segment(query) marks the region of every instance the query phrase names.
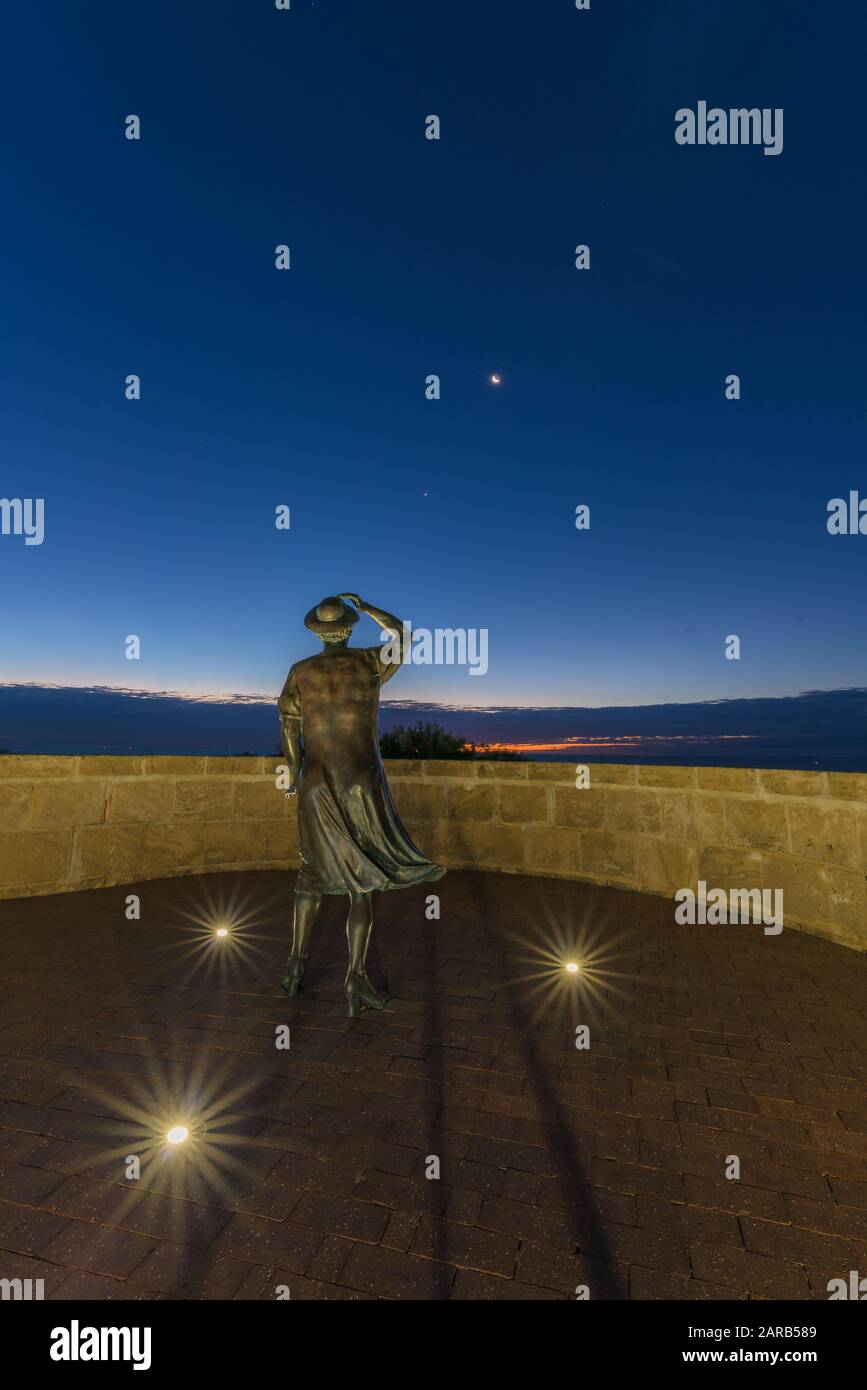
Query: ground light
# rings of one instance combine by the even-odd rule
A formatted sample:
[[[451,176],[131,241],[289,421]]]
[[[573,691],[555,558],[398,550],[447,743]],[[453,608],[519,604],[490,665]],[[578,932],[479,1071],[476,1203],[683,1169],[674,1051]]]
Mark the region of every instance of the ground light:
[[[579,973],[580,967],[575,961],[570,961],[565,964],[565,969],[568,973],[573,974]]]
[[[214,890],[197,880],[190,890],[187,904],[180,911],[185,928],[170,944],[181,951],[185,958],[175,982],[184,984],[200,971],[214,972],[225,987],[232,976],[246,977],[246,970],[257,965],[266,966],[270,957],[264,949],[265,938],[260,934],[264,923],[285,914],[285,904],[276,891],[268,901],[257,900],[253,892]]]
[[[183,1142],[188,1138],[189,1132],[185,1126],[179,1125],[170,1129],[166,1134],[166,1138],[169,1143],[175,1145]]]

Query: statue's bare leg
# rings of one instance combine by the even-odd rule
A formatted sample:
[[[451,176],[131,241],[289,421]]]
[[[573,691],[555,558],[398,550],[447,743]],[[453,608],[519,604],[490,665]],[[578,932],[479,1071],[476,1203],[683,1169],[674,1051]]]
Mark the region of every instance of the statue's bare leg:
[[[293,932],[291,953],[287,962],[286,973],[282,982],[284,990],[291,997],[298,996],[303,986],[303,977],[309,955],[310,941],[313,926],[321,905],[321,895],[308,889],[296,889],[293,912]]]
[[[347,937],[349,952],[349,963],[346,981],[346,993],[349,1017],[355,1017],[362,1008],[383,1009],[388,999],[376,991],[366,975],[366,962],[373,921],[372,894],[351,892],[349,913],[347,920]]]

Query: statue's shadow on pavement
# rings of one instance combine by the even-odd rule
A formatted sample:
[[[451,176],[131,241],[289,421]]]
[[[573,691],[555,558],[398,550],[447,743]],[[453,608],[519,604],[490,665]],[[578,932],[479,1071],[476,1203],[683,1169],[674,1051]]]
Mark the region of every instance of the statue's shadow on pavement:
[[[410,1025],[415,1039],[424,1045],[424,1074],[418,1078],[418,1111],[397,1124],[392,1141],[417,1146],[440,1157],[443,1182],[426,1182],[430,1299],[447,1300],[454,1297],[456,1266],[449,1258],[451,1223],[446,1215],[451,1187],[462,1190],[469,1180],[463,1177],[448,1181],[455,1162],[462,1171],[467,1167],[461,1160],[466,1134],[451,1129],[447,1117],[456,1104],[454,1068],[469,1043],[457,1038],[453,1004],[459,1003],[454,971],[471,970],[476,945],[482,961],[500,960],[489,982],[495,988],[489,1014],[508,1029],[519,1051],[527,1093],[537,1107],[550,1163],[549,1173],[560,1192],[559,1215],[576,1263],[576,1284],[590,1276],[594,1296],[618,1300],[628,1296],[624,1272],[610,1249],[605,1220],[590,1178],[590,1155],[560,1094],[538,1042],[540,1029],[552,1024],[529,1003],[508,925],[528,905],[548,896],[557,900],[582,891],[574,884],[494,883],[484,874],[455,871],[446,877],[440,887],[443,923],[425,920],[423,889],[375,895],[375,924],[368,960],[368,972],[375,987],[390,998],[385,1012],[363,1014],[388,1027]],[[347,956],[346,929],[348,898],[334,895],[325,898],[315,928],[304,994],[325,999],[341,995]],[[484,1012],[489,991],[478,991],[472,1002]],[[522,935],[531,949],[534,931],[525,922]]]
[[[576,1132],[568,1109],[554,1087],[545,1058],[535,1046],[538,1028],[545,1025],[545,1010],[531,1006],[519,972],[510,967],[508,937],[501,927],[515,912],[513,901],[517,901],[519,919],[525,902],[550,895],[554,901],[587,892],[584,885],[515,879],[510,885],[482,873],[452,875],[460,894],[483,941],[494,953],[503,953],[503,969],[494,973],[497,1003],[506,1006],[522,1057],[526,1078],[526,1091],[538,1105],[552,1166],[551,1171],[561,1194],[560,1212],[564,1230],[570,1236],[576,1267],[576,1284],[590,1278],[594,1285],[592,1297],[617,1300],[629,1299],[626,1271],[615,1262],[606,1230],[606,1223],[591,1181],[590,1156],[583,1151],[582,1136]],[[525,919],[521,928],[526,944],[531,950],[544,944],[544,934]],[[573,1015],[569,1027],[571,1032],[577,1015]]]

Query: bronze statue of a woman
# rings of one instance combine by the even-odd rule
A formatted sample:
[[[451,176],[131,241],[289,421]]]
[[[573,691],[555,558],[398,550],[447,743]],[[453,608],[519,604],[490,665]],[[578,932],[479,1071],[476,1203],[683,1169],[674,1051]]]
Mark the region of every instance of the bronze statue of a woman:
[[[364,1007],[382,1009],[388,1000],[377,992],[366,975],[366,959],[372,927],[372,891],[400,888],[440,878],[447,871],[426,858],[413,844],[399,818],[389,790],[379,750],[378,707],[380,686],[396,673],[405,656],[404,624],[397,618],[364,602],[354,593],[324,599],[306,615],[305,625],[323,640],[323,651],[292,666],[279,699],[282,747],[291,772],[289,795],[299,794],[300,869],[295,891],[292,947],[282,984],[290,998],[301,992],[312,932],[323,894],[349,894],[347,931],[350,958],[345,989],[350,1018]],[[349,648],[348,638],[361,613],[369,615],[392,639],[383,647]]]

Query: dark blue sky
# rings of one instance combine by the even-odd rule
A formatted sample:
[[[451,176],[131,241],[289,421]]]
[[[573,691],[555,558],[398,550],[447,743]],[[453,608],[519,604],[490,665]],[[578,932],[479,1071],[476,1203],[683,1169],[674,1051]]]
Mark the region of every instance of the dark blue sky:
[[[295,0],[286,14],[268,0],[66,4],[56,1],[6,15],[3,83],[2,495],[46,498],[45,544],[0,536],[0,679],[200,691],[276,692],[291,662],[317,649],[301,618],[322,595],[347,588],[422,625],[489,629],[489,674],[427,667],[404,670],[394,698],[475,704],[596,705],[767,695],[864,684],[866,538],[827,535],[826,501],[866,485],[865,214],[863,67],[867,22],[855,4],[596,0],[585,14],[568,1]],[[784,153],[676,145],[674,111],[704,99],[712,105],[784,108]],[[576,243],[590,243],[591,272],[573,269]],[[274,246],[290,244],[293,270],[274,270]],[[142,401],[124,400],[126,374],[141,374]],[[726,634],[742,637],[741,662],[723,659]],[[126,634],[141,635],[142,661],[124,660]],[[574,530],[576,504],[591,505],[591,531]],[[724,400],[724,378],[739,373],[743,399]],[[123,138],[128,113],[142,117],[142,141]],[[291,531],[273,528],[278,503],[292,507]],[[423,138],[427,114],[441,116],[441,141]],[[442,400],[425,400],[427,374],[442,377]]]

